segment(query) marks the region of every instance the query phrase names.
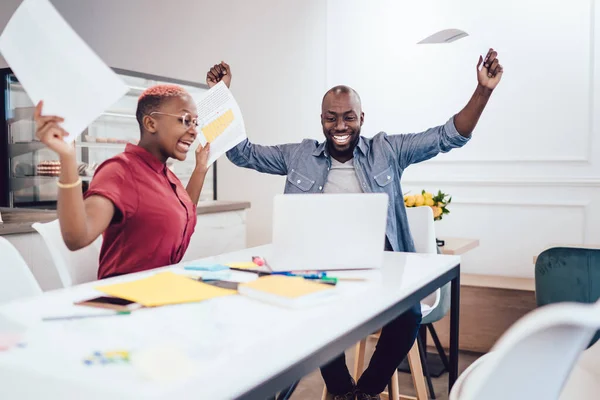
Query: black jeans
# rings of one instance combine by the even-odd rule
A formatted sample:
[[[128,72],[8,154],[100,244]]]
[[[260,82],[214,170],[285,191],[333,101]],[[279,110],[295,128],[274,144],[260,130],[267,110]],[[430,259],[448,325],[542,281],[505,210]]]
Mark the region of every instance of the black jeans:
[[[382,393],[396,369],[409,352],[415,341],[422,319],[420,302],[403,314],[383,327],[375,350],[368,367],[357,382],[357,386],[362,392],[373,395]],[[346,364],[345,353],[342,354],[321,368],[321,373],[326,384],[328,391],[333,394],[343,394],[352,390],[352,378]]]

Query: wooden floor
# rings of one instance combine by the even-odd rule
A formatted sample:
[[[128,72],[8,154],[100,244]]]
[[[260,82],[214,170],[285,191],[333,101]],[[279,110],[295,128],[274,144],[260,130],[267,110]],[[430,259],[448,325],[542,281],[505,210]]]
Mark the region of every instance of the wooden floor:
[[[293,400],[320,400],[324,385],[321,375],[319,371],[315,371],[302,380],[291,398]],[[438,378],[433,378],[433,383],[437,400],[448,400],[447,386],[448,388],[448,374],[446,373]],[[410,375],[410,374],[399,372],[399,384],[401,394],[414,396],[415,394]],[[461,351],[459,358],[459,372],[463,371],[482,354]],[[369,360],[376,342],[376,339],[369,339],[367,346],[367,352],[366,359]],[[354,351],[347,351],[347,360],[348,366],[352,366],[354,361]]]

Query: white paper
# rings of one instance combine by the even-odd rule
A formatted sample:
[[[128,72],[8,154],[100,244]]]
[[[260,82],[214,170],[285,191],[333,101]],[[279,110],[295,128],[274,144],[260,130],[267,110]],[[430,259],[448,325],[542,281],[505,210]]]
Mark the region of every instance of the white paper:
[[[465,37],[469,34],[459,29],[446,29],[435,33],[417,43],[420,44],[431,44],[450,43]]]
[[[244,123],[241,111],[232,94],[222,81],[203,94],[202,98],[197,101],[197,107],[199,124],[198,129],[200,135],[203,139],[204,143],[209,142],[211,143],[208,165],[210,165],[229,150],[247,137]]]
[[[48,0],[24,0],[12,17],[0,37],[0,51],[33,102],[37,104],[40,100],[44,101],[43,115],[59,115],[65,119],[61,126],[70,134],[64,141],[71,142],[90,124],[108,108],[127,93],[128,87],[86,44],[65,21]]]

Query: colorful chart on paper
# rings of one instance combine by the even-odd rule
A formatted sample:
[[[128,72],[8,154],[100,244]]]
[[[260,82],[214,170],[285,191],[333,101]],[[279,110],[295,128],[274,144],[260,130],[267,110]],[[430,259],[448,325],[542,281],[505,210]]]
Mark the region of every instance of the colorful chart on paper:
[[[232,110],[228,109],[227,111],[206,125],[201,129],[204,136],[208,142],[212,142],[218,137],[231,125],[234,120],[234,114]]]

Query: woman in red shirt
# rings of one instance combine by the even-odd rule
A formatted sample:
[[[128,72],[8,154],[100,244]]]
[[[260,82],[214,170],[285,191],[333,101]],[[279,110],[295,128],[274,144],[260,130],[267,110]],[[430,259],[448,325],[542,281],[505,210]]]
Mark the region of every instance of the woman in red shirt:
[[[148,89],[139,97],[136,116],[140,129],[141,137],[138,145],[128,144],[124,152],[102,163],[95,173],[88,191],[82,196],[74,146],[66,143],[62,138],[68,134],[60,126],[61,116],[42,116],[42,101],[37,105],[35,113],[36,137],[60,156],[61,170],[58,182],[57,212],[64,242],[70,250],[77,250],[89,245],[102,233],[103,237],[98,274],[100,279],[159,267],[179,262],[184,255],[195,227],[197,216],[196,208],[207,171],[209,145],[199,146],[196,152],[196,165],[186,189],[166,165],[167,158],[185,160],[188,151],[197,136],[197,111],[193,99],[183,88],[173,85],[158,85]]]

